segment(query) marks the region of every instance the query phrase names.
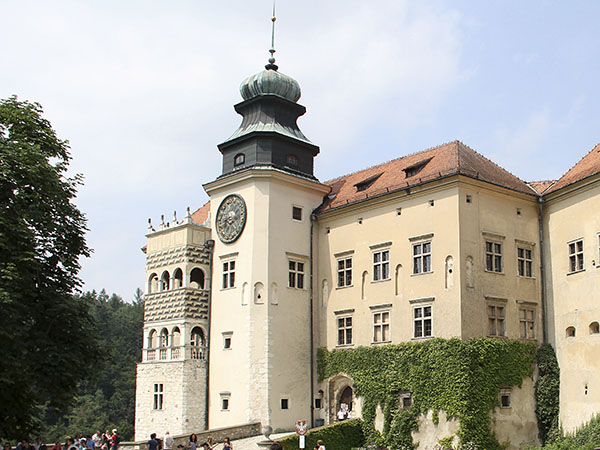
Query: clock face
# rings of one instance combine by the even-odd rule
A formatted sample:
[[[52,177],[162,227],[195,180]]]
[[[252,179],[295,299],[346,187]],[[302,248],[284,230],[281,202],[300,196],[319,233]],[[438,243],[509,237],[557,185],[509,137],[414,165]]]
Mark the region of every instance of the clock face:
[[[230,243],[235,241],[241,234],[244,228],[246,220],[246,206],[242,197],[236,194],[233,194],[226,197],[221,203],[218,209],[216,217],[216,227],[217,233],[221,241],[225,243]]]

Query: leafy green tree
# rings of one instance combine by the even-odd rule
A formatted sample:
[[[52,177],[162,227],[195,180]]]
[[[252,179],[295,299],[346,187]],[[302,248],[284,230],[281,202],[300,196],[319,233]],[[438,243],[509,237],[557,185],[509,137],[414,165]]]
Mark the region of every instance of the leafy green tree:
[[[58,138],[50,123],[43,116],[40,104],[20,101],[15,97],[0,101],[0,304],[2,356],[0,360],[0,436],[17,439],[39,428],[39,417],[44,405],[62,409],[70,403],[81,380],[88,372],[80,366],[83,361],[95,358],[98,350],[91,330],[92,320],[86,302],[74,297],[73,293],[79,286],[80,257],[89,256],[90,251],[85,242],[86,219],[73,203],[81,176],[67,177],[70,158],[68,142]]]

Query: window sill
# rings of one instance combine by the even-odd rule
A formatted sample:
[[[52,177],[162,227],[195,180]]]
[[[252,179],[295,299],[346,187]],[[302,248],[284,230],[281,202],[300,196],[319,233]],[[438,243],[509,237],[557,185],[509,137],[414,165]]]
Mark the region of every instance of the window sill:
[[[304,291],[308,290],[306,288],[302,288],[287,286],[287,289],[290,289],[298,291]]]
[[[531,280],[535,280],[536,278],[534,276],[530,276],[520,275],[518,273],[517,277],[521,279]]]
[[[567,276],[572,275],[583,272],[585,272],[585,269],[581,269],[579,270],[574,271],[570,272],[569,272],[566,274]]]
[[[334,347],[337,348],[349,348],[354,346],[354,344],[352,343],[348,344],[338,344]]]
[[[490,338],[494,338],[504,340],[508,339],[509,338],[505,335],[492,335],[488,334],[487,337]]]
[[[499,275],[504,275],[506,274],[502,271],[498,272],[499,271],[492,271],[485,269],[484,272],[487,273]]]
[[[340,286],[335,287],[337,288],[335,289],[341,289],[352,288],[353,286],[353,284],[350,285]]]
[[[432,271],[428,271],[428,272],[412,273],[411,276],[417,276],[431,274],[434,272]]]
[[[411,340],[416,341],[427,340],[432,339],[435,337],[433,336],[425,336],[421,337],[412,337]]]
[[[387,281],[391,281],[391,278],[387,278],[387,279],[376,280],[372,280],[371,282],[372,284],[385,282]]]
[[[387,341],[382,341],[372,342],[371,345],[378,345],[389,344],[393,341],[389,340],[385,340]]]
[[[233,287],[221,288],[220,291],[224,291],[231,290],[236,288],[236,286],[231,286]]]

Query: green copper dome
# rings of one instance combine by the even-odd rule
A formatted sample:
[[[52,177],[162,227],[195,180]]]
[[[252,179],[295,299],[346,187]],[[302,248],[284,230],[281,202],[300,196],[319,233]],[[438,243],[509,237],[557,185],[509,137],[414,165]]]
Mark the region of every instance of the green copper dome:
[[[240,92],[245,101],[258,96],[268,94],[277,95],[293,102],[297,102],[301,95],[301,90],[298,82],[292,78],[271,68],[269,68],[247,78],[241,83]]]

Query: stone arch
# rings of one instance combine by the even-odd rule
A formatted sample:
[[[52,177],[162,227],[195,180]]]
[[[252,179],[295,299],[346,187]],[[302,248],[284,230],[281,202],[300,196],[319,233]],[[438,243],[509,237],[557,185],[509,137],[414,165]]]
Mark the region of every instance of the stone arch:
[[[147,344],[148,348],[157,348],[158,346],[158,334],[156,330],[152,329],[148,334],[148,339]]]
[[[164,291],[169,290],[170,286],[170,277],[169,273],[166,269],[162,274],[160,280],[160,291]]]
[[[474,288],[474,268],[473,257],[471,256],[467,256],[466,259],[465,264],[466,282],[466,286],[469,288]]]
[[[448,289],[452,289],[454,285],[454,275],[453,258],[450,254],[446,257],[445,264],[445,288]]]
[[[175,289],[182,288],[183,286],[183,272],[181,268],[177,268],[173,273],[173,288]]]
[[[595,321],[596,322],[592,322],[589,327],[589,333],[592,334],[596,334],[600,333],[600,326],[599,322]]]
[[[190,281],[189,286],[195,289],[204,289],[205,285],[205,274],[203,270],[198,267],[194,267],[190,272],[190,278],[189,276]]]
[[[332,377],[327,382],[329,414],[329,423],[333,423],[337,421],[337,414],[343,402],[346,404],[351,412],[352,418],[361,417],[361,406],[355,395],[354,384],[352,379],[344,373],[341,373]]]
[[[400,283],[402,272],[402,265],[398,264],[395,269],[395,279],[394,284],[395,294],[397,297],[400,293]]]
[[[171,340],[172,346],[179,346],[182,344],[181,339],[181,333],[180,328],[176,326],[172,330],[172,335]]]
[[[158,276],[156,273],[152,273],[149,277],[148,279],[148,283],[147,292],[150,294],[158,292],[159,288],[159,281]]]
[[[566,337],[575,337],[576,333],[576,330],[574,326],[570,326],[566,328]]]
[[[192,328],[190,335],[191,359],[195,359],[199,360],[204,358],[204,353],[206,345],[205,335],[203,330],[200,326],[196,326]]]
[[[361,298],[363,301],[366,297],[366,288],[368,273],[367,271],[363,271],[361,279]]]
[[[167,328],[163,328],[160,333],[160,347],[168,347],[169,345],[169,333]]]
[[[254,286],[254,303],[256,304],[260,304],[264,303],[265,298],[264,297],[264,286],[262,282],[256,282]]]

